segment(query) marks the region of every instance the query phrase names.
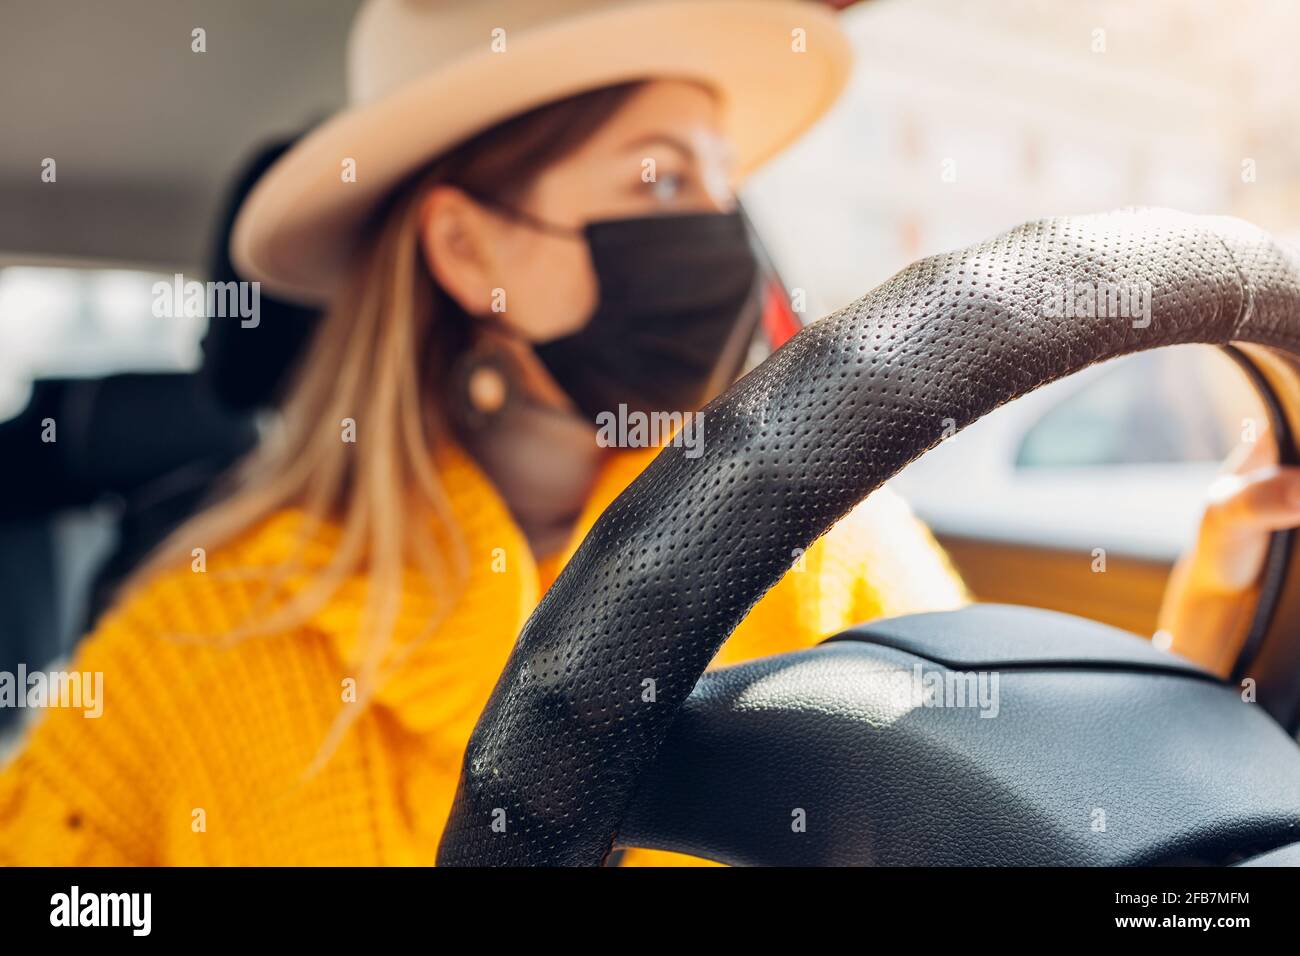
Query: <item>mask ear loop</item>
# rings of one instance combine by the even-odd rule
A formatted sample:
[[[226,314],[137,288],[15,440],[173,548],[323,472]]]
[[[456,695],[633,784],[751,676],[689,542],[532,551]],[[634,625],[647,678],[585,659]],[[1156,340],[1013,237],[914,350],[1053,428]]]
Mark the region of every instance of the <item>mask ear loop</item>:
[[[477,431],[494,424],[517,402],[523,401],[510,368],[488,349],[480,337],[456,362],[451,374],[451,396],[460,424]],[[586,239],[583,226],[565,226],[550,222],[491,196],[481,195],[460,187],[465,195],[504,218],[559,239]],[[535,343],[502,321],[496,319],[490,322],[493,333],[522,341],[531,348]],[[565,412],[555,411],[556,416]]]
[[[451,376],[453,407],[461,424],[474,431],[493,425],[520,398],[509,369],[490,349],[485,349],[480,339],[456,361]],[[545,234],[565,239],[585,239],[583,227],[569,227],[549,222],[501,200],[460,187],[470,198],[508,219]],[[524,341],[531,347],[533,343],[497,317],[490,321],[491,328],[497,334]]]
[[[550,222],[524,210],[496,198],[482,195],[462,187],[462,191],[480,204],[489,208],[503,217],[525,226],[541,233],[564,239],[585,239],[583,226],[567,226]]]
[[[460,187],[470,198],[505,218],[544,234],[564,239],[575,239],[585,241],[585,226],[572,227],[550,222],[495,197],[484,195],[464,187]],[[469,384],[477,374],[480,384],[476,390],[480,395],[494,390],[482,384],[483,378],[475,354],[481,350],[476,347],[471,352],[466,363],[468,371],[462,381]],[[495,333],[525,342],[531,348],[537,344],[498,318],[489,321]],[[514,388],[508,388],[501,407],[486,415],[480,413],[473,415],[474,419],[480,426],[495,417],[514,396]],[[493,370],[495,374],[504,377],[509,386],[509,376],[504,373],[504,369],[498,364]],[[460,394],[467,396],[471,393],[462,388]]]

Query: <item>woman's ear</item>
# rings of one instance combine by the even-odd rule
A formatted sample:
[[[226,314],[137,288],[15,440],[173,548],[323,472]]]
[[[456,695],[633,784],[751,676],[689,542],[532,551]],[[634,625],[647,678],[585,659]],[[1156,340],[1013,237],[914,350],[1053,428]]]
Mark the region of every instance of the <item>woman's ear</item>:
[[[462,191],[452,186],[443,184],[432,187],[421,202],[420,213],[421,246],[427,267],[440,286],[470,315],[482,315],[491,311],[494,288],[499,285],[491,235],[491,221],[486,211]]]

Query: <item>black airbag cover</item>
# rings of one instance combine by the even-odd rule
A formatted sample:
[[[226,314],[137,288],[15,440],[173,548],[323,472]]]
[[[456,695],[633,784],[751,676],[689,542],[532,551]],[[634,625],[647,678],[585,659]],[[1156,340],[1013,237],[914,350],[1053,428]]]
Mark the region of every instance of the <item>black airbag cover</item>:
[[[1186,658],[1156,648],[1149,640],[1135,640],[1131,633],[1071,615],[1042,609],[993,604],[976,604],[958,613],[945,612],[923,613],[876,621],[846,630],[828,641],[863,640],[894,648],[955,668],[1005,667],[1038,665],[1108,667],[1176,672],[1210,679],[1214,676]]]
[[[707,673],[700,681],[669,733],[659,759],[638,790],[620,833],[619,844],[680,850],[734,865],[1124,865],[1186,862],[1229,863],[1300,839],[1300,750],[1257,703],[1244,703],[1241,693],[1131,635],[1076,618],[1023,608],[980,606],[873,623],[816,648]],[[1000,684],[996,717],[984,718],[977,707],[915,707],[898,693],[897,674],[948,669],[919,653],[928,647],[952,659],[994,663]],[[800,812],[807,824],[804,833],[792,826]]]

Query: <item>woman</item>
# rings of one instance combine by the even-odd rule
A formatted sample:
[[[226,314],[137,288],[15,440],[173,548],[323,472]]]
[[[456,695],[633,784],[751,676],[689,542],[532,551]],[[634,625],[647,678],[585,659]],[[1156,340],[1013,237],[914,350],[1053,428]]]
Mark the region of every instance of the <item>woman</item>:
[[[756,268],[730,192],[734,181],[798,134],[826,108],[844,81],[848,51],[826,11],[776,0],[564,4],[566,17],[545,17],[523,0],[429,4],[374,0],[361,11],[350,55],[355,106],[297,145],[252,194],[236,228],[233,250],[244,271],[276,291],[334,299],[280,424],[226,501],[176,533],[83,646],[73,669],[105,675],[103,717],[51,710],[0,781],[0,861],[50,864],[425,864],[433,861],[468,735],[525,618],[597,515],[646,463],[654,450],[607,449],[595,442],[594,416],[622,405],[645,412],[695,408],[737,374],[753,327],[744,319]],[[965,595],[945,559],[897,499],[879,492],[817,543],[751,613],[719,656],[723,662],[801,647],[864,618],[960,605]]]

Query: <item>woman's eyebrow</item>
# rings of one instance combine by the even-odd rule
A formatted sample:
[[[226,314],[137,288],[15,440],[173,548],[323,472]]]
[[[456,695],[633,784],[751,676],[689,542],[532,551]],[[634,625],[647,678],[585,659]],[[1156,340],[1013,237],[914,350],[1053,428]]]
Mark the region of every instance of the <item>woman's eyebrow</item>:
[[[666,133],[653,133],[638,137],[625,144],[624,149],[628,151],[652,145],[665,145],[681,153],[683,157],[689,160],[697,159],[695,149],[686,141]]]

